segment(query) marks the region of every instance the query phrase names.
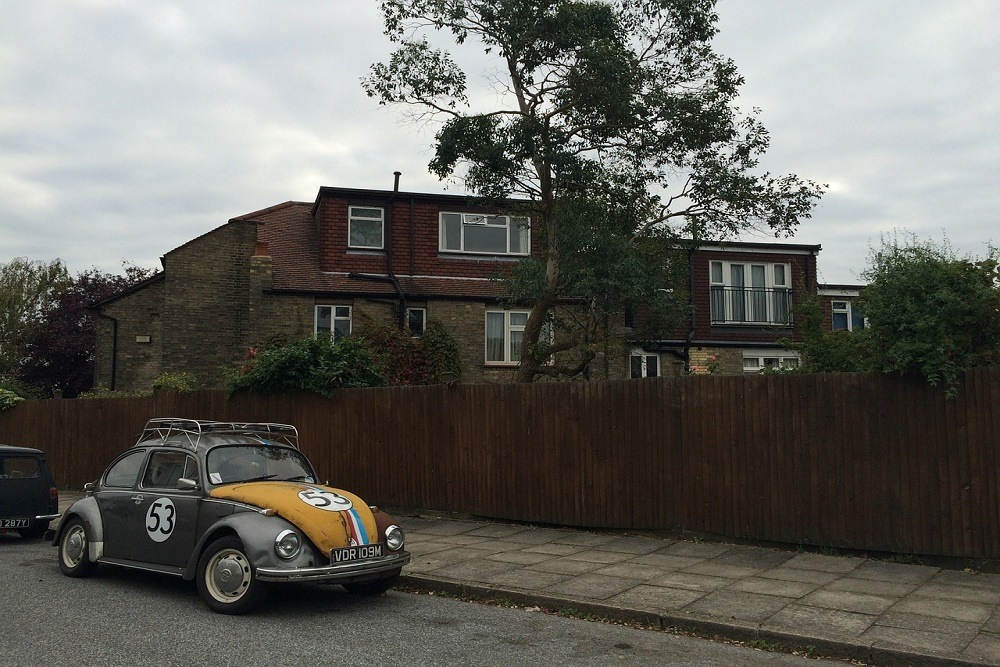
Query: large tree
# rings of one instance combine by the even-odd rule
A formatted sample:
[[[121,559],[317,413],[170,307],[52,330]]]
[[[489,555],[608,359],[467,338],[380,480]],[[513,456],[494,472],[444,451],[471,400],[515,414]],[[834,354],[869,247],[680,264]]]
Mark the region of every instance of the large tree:
[[[808,216],[823,187],[792,175],[776,176],[758,169],[758,160],[768,146],[768,135],[754,113],[743,114],[734,106],[742,80],[733,62],[712,50],[717,18],[711,0],[382,0],[386,34],[399,45],[386,63],[374,65],[363,86],[379,103],[408,105],[418,119],[440,121],[430,170],[443,179],[463,176],[467,189],[489,200],[525,199],[541,248],[506,281],[511,300],[532,305],[523,336],[518,378],[528,382],[540,374],[579,373],[593,356],[601,323],[627,309],[662,310],[664,249],[679,238],[720,239],[756,225],[777,233],[791,233],[801,218]],[[496,70],[488,75],[489,92],[470,90],[466,73],[449,51],[430,45],[429,32],[447,33],[457,46],[472,44],[495,58]],[[547,363],[552,354],[570,346],[578,351],[568,368]],[[588,322],[556,319],[556,305],[569,302]],[[541,333],[554,324],[566,330],[550,345]]]
[[[29,260],[25,258],[16,258],[5,264],[0,264],[0,379],[13,379],[21,359],[20,341],[41,322],[43,312],[70,283],[71,279],[66,267],[58,259],[47,262]]]

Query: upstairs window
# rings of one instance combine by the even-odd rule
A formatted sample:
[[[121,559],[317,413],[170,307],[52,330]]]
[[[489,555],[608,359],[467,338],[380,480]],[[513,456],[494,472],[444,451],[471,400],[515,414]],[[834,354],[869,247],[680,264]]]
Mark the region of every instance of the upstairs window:
[[[440,224],[439,247],[442,252],[455,252],[475,254],[510,255],[527,255],[530,251],[529,242],[530,219],[526,217],[464,213],[440,213]]]
[[[710,266],[711,300],[711,324],[750,324],[786,326],[791,324],[790,264],[711,261]]]
[[[348,248],[373,249],[379,250],[383,249],[384,224],[384,212],[382,208],[350,206],[348,218]]]
[[[317,305],[315,311],[315,335],[328,334],[332,336],[335,341],[351,334],[351,306]]]

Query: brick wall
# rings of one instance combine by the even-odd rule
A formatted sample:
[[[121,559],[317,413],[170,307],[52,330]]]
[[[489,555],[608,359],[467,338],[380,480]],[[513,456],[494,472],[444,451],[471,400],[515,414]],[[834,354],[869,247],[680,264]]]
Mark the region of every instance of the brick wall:
[[[107,305],[104,309],[105,317],[96,317],[97,332],[95,342],[95,387],[125,391],[135,391],[147,389],[162,372],[160,363],[163,343],[163,322],[162,318],[164,285],[161,281],[152,283],[139,291],[125,296]],[[117,360],[112,358],[117,350]]]

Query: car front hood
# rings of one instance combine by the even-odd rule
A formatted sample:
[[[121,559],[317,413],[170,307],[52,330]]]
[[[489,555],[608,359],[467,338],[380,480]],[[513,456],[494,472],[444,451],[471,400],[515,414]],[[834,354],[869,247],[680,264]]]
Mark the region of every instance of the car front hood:
[[[272,509],[280,516],[297,527],[326,555],[335,548],[368,544],[378,541],[378,531],[373,513],[365,502],[355,495],[342,490],[322,485],[293,482],[263,481],[234,484],[218,487],[210,492],[211,497],[236,501],[264,509]]]

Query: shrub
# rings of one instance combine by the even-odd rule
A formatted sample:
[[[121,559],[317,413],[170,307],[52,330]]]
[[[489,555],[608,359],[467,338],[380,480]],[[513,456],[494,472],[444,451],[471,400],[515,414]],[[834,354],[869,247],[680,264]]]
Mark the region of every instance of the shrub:
[[[196,391],[199,387],[199,383],[193,374],[183,371],[181,372],[164,372],[152,382],[152,386],[153,390],[178,392],[182,393]]]
[[[278,345],[253,350],[241,367],[228,373],[226,385],[230,394],[242,391],[261,393],[275,393],[298,390],[309,391],[330,397],[336,389],[385,385],[388,381],[378,370],[371,355],[359,338],[350,337],[337,341],[327,335],[307,338],[284,345]]]
[[[24,399],[16,393],[7,389],[0,388],[0,411],[8,410],[22,400]]]

